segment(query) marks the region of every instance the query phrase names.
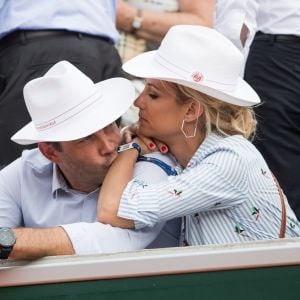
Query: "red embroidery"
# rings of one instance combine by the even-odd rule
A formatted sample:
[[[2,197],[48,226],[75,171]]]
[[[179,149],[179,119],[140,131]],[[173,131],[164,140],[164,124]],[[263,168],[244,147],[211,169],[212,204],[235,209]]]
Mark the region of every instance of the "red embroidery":
[[[197,71],[193,73],[192,76],[193,81],[198,82],[203,81],[203,76],[199,71],[198,73]]]

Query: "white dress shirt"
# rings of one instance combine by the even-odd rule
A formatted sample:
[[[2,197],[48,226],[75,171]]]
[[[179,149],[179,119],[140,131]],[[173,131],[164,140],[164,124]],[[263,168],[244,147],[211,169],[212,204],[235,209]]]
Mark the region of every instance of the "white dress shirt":
[[[215,17],[214,28],[220,32],[229,39],[241,50],[244,49],[240,39],[241,31],[243,24],[244,24],[249,28],[249,33],[247,41],[251,40],[255,33],[256,25],[255,20],[256,12],[258,4],[257,4],[256,0],[217,0],[216,2]],[[248,45],[246,41],[246,48]]]
[[[296,35],[300,36],[300,0],[256,0],[259,4],[257,19],[258,30],[268,34],[285,34]]]

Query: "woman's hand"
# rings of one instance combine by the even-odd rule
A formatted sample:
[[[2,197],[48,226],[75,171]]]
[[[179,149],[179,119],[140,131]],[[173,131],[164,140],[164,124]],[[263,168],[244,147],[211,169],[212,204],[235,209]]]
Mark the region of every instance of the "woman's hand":
[[[137,122],[130,125],[123,127],[120,132],[121,136],[121,142],[122,144],[126,144],[132,142],[135,137],[137,137],[138,128],[139,126],[138,122]]]
[[[141,135],[139,135],[134,139],[141,148],[141,153],[142,155],[153,152],[159,151],[164,154],[166,154],[168,151],[168,147],[162,142],[156,139],[151,138]]]
[[[139,132],[139,123],[137,122],[132,124],[121,129],[121,133],[122,143],[129,143],[133,141],[134,139],[139,138],[136,141],[140,146],[142,150],[142,155],[148,153],[156,151],[159,151],[164,154],[168,153],[168,148],[166,144],[157,139],[156,139],[142,135]]]

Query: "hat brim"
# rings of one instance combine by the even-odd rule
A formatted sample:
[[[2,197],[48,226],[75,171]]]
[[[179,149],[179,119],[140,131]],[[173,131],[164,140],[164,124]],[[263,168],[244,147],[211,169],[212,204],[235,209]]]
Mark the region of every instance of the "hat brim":
[[[252,106],[256,104],[260,103],[260,98],[251,86],[240,77],[238,79],[236,87],[234,91],[230,92],[212,88],[200,82],[198,83],[190,81],[185,78],[181,78],[178,74],[174,75],[174,73],[170,71],[166,68],[161,66],[156,62],[154,58],[157,53],[157,50],[146,52],[141,54],[126,62],[123,66],[123,70],[128,73],[134,76],[144,78],[153,78],[168,81],[186,86],[199,91],[208,95],[216,98],[219,100],[240,106]]]
[[[76,118],[70,118],[57,126],[48,130],[38,131],[32,122],[29,123],[11,137],[11,140],[19,144],[25,145],[40,142],[44,142],[69,141],[79,139],[87,136],[102,129],[115,121],[123,115],[128,110],[135,100],[135,93],[134,88],[128,79],[121,78],[111,78],[95,84],[97,91],[95,95],[95,101],[80,114],[76,115]]]

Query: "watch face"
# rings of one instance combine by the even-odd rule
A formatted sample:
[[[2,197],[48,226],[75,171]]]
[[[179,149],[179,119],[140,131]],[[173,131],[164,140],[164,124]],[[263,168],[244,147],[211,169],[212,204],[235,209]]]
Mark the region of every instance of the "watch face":
[[[15,236],[12,230],[8,228],[1,228],[0,231],[0,245],[5,247],[14,245],[16,240]]]
[[[133,28],[137,30],[141,28],[142,23],[142,19],[140,17],[136,17],[133,22],[132,25]]]

